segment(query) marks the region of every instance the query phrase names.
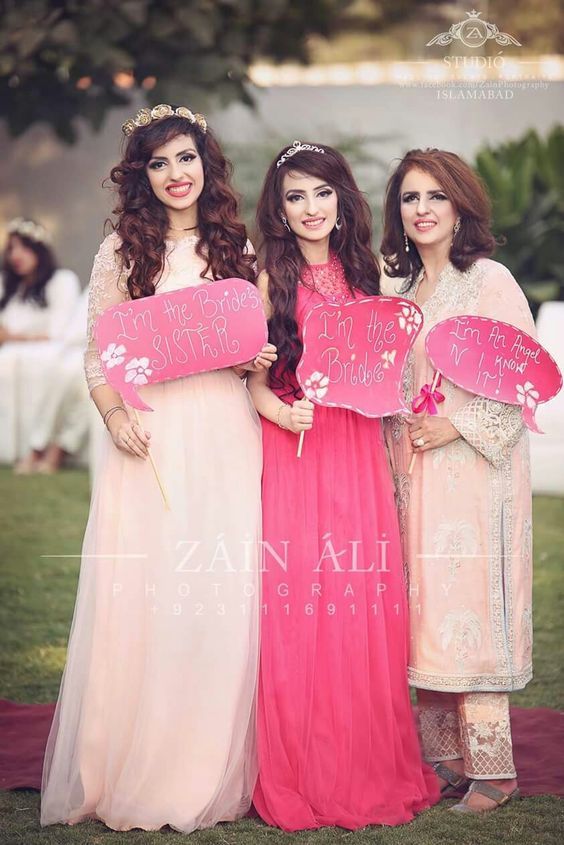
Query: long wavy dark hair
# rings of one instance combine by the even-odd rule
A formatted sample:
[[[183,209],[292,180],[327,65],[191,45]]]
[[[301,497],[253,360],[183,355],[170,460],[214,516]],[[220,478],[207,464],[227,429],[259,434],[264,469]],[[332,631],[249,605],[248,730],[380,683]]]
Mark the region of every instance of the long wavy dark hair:
[[[46,244],[34,240],[21,234],[11,233],[8,239],[3,258],[3,293],[0,299],[0,312],[4,309],[15,294],[21,289],[21,294],[24,301],[32,302],[43,308],[47,306],[46,293],[47,284],[57,269],[57,263],[53,250]],[[24,277],[14,271],[10,261],[10,253],[15,239],[18,239],[24,246],[33,251],[37,258],[37,265],[30,280],[24,284]]]
[[[381,250],[384,257],[386,273],[392,277],[406,278],[404,293],[414,285],[422,266],[421,258],[415,244],[408,238],[409,252],[405,250],[404,232],[401,217],[401,185],[409,170],[417,169],[433,176],[455,208],[460,220],[460,229],[453,237],[448,258],[456,268],[462,271],[468,269],[479,257],[489,257],[501,241],[496,241],[491,231],[491,204],[485,187],[478,175],[455,153],[434,149],[413,149],[405,155],[390,178],[387,186],[384,208],[384,231]]]
[[[204,133],[199,126],[182,117],[176,116],[157,120],[144,127],[137,128],[128,139],[122,160],[111,172],[109,179],[118,186],[119,201],[113,213],[119,217],[114,228],[122,240],[118,251],[126,268],[130,271],[127,283],[130,297],[134,299],[153,295],[164,268],[165,240],[169,225],[166,209],[153,192],[146,171],[147,165],[155,149],[181,135],[191,136],[202,160],[204,173],[204,187],[198,199],[198,226],[200,237],[195,251],[207,263],[200,276],[217,279],[239,277],[255,282],[254,256],[245,254],[247,241],[246,227],[238,218],[238,200],[231,185],[232,165],[225,157],[211,130]]]
[[[278,360],[270,371],[270,383],[285,389],[288,394],[298,395],[293,379],[303,348],[298,332],[296,317],[297,290],[300,280],[307,285],[307,262],[302,253],[295,235],[287,230],[281,219],[284,175],[289,172],[297,172],[318,178],[336,191],[341,228],[334,228],[330,236],[330,250],[341,260],[349,289],[371,295],[379,294],[380,268],[371,248],[372,218],[368,204],[357,185],[347,161],[338,151],[328,146],[316,143],[312,145],[324,149],[324,153],[306,150],[299,150],[278,167],[277,162],[291,147],[286,147],[278,154],[268,169],[257,208],[257,223],[261,239],[260,252],[268,278],[268,294],[272,310],[269,322],[269,340],[278,347]]]

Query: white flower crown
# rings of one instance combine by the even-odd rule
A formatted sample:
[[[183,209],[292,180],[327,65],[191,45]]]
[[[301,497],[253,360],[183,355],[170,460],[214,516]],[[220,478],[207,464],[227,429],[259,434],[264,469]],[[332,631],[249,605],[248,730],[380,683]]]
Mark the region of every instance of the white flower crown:
[[[18,217],[9,222],[7,226],[7,230],[8,234],[13,234],[20,235],[36,242],[42,243],[46,245],[51,245],[52,241],[51,235],[44,226],[33,221]]]

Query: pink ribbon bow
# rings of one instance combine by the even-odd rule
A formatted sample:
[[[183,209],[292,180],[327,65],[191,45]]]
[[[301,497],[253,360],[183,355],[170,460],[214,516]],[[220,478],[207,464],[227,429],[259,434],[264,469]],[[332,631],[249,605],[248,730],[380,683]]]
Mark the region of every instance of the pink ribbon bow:
[[[413,411],[418,414],[424,412],[426,412],[431,415],[438,415],[437,404],[444,402],[445,396],[437,390],[431,391],[431,385],[425,384],[421,389],[420,393],[413,399],[412,406]]]

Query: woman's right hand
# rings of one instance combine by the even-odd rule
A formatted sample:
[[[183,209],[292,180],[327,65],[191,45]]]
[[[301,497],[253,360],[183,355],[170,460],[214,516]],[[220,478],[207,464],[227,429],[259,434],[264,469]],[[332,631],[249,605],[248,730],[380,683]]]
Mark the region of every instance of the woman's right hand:
[[[294,401],[293,405],[289,406],[290,411],[286,414],[287,420],[287,425],[288,429],[297,434],[311,429],[313,425],[314,405],[308,398]]]
[[[151,436],[149,432],[144,431],[142,427],[134,420],[132,421],[126,413],[119,411],[112,415],[108,422],[108,427],[114,443],[119,450],[131,455],[146,459],[148,456],[149,441]]]

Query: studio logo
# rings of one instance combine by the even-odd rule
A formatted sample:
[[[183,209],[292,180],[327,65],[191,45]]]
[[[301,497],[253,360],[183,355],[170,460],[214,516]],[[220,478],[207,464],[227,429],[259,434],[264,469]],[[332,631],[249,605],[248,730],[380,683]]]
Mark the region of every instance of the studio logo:
[[[500,32],[497,25],[481,20],[481,13],[474,10],[467,13],[468,19],[452,25],[448,32],[441,32],[428,42],[426,46],[431,46],[435,45],[446,46],[457,40],[462,42],[467,48],[480,48],[489,40],[494,40],[500,46],[522,46],[515,38],[507,33]]]

